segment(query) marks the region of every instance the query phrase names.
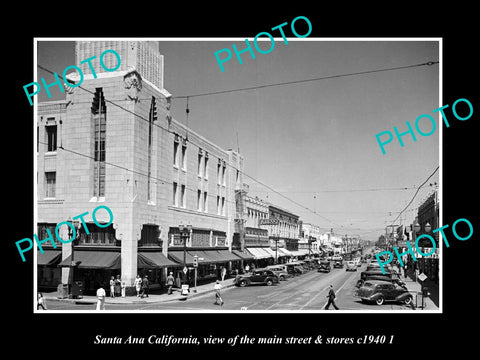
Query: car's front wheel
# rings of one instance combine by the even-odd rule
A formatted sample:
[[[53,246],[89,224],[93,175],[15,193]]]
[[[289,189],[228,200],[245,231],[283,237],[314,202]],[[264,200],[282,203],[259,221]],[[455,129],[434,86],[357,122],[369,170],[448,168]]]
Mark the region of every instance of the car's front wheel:
[[[384,302],[384,298],[383,296],[379,296],[375,301],[377,305],[382,305]]]
[[[273,285],[273,281],[271,279],[267,279],[266,281],[266,285],[269,286]]]
[[[411,296],[409,296],[405,298],[403,302],[406,305],[411,305],[413,301],[413,300]]]
[[[242,280],[239,282],[239,286],[241,287],[245,287],[247,285],[247,281],[246,280]]]

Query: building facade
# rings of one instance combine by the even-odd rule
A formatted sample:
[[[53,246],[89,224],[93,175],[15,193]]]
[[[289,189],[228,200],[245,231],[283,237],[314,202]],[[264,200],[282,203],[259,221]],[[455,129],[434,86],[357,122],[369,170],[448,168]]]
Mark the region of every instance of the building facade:
[[[85,217],[90,233],[80,227],[77,240],[51,248],[51,256],[41,261],[50,265],[61,248],[62,283],[66,283],[73,269],[69,265],[73,250],[75,259],[82,262],[74,269],[76,279],[90,283],[84,285],[91,290],[113,275],[120,275],[127,288],[132,289],[136,274],[147,273],[153,277],[153,282],[161,285],[167,271],[174,271],[178,278],[189,277],[194,255],[200,258],[198,272],[200,277],[216,277],[221,267],[232,267],[242,259],[231,252],[235,228],[237,199],[234,192],[242,185],[243,156],[232,150],[225,150],[173,119],[170,113],[171,94],[163,87],[163,57],[159,51],[157,43],[136,41],[78,41],[75,48],[76,64],[84,73],[81,87],[65,85],[66,101],[39,103],[38,108],[37,198],[38,214],[38,233],[40,238],[59,223],[89,211]],[[91,68],[84,60],[112,49],[120,55],[121,65],[114,71],[107,72],[97,64]],[[91,211],[99,205],[109,206],[113,214],[113,222],[108,228],[98,228],[92,220]],[[98,223],[106,223],[110,220],[106,211],[98,211],[96,215]],[[105,55],[104,62],[106,67],[115,69],[117,58]],[[75,85],[75,76],[67,76],[71,85]],[[187,265],[187,276],[181,271]],[[180,232],[183,225],[188,232]]]

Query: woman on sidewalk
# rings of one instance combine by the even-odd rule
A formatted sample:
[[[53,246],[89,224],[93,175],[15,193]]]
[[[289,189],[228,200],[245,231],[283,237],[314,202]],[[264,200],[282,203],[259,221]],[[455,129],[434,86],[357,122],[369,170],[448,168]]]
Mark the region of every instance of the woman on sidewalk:
[[[142,281],[141,277],[137,274],[134,284],[136,289],[137,295],[137,297],[140,297],[140,294]]]
[[[219,305],[223,306],[224,302],[221,296],[220,291],[222,289],[222,285],[221,285],[219,280],[217,280],[214,286],[215,294],[215,305]]]

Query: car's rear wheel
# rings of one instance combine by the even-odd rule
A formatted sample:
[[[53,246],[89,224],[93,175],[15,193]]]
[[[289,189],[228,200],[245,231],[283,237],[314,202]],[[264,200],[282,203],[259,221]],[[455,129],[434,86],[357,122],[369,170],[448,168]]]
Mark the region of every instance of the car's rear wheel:
[[[247,281],[246,280],[242,280],[239,282],[239,286],[244,287],[247,285]]]
[[[286,280],[285,276],[281,275],[279,278],[279,280],[283,281]]]
[[[267,279],[266,281],[266,285],[269,286],[273,285],[273,281],[271,279]]]
[[[378,305],[382,305],[384,302],[384,298],[383,296],[379,296],[375,301],[376,304]]]
[[[411,305],[413,301],[413,298],[410,296],[409,296],[405,298],[403,302],[406,305]]]

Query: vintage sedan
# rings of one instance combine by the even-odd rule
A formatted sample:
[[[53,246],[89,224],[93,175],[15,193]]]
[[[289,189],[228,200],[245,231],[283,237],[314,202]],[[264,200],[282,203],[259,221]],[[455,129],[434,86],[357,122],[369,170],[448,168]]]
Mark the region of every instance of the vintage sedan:
[[[360,273],[360,278],[357,282],[356,287],[362,286],[365,281],[370,280],[382,280],[392,282],[404,287],[407,285],[402,281],[400,277],[397,273],[389,271],[385,271],[384,275],[381,270],[367,270]]]
[[[327,272],[327,273],[331,271],[330,261],[321,261],[319,266],[317,270],[317,272]]]
[[[248,274],[239,275],[235,278],[234,282],[236,286],[244,287],[248,285],[259,284],[264,284],[270,286],[279,283],[279,278],[272,270],[264,268],[255,269],[255,270]]]
[[[381,305],[387,302],[395,302],[402,303],[406,305],[411,305],[413,300],[413,295],[405,288],[391,282],[379,280],[368,280],[354,293],[356,297],[360,298],[362,302],[372,302]]]
[[[346,264],[346,271],[357,271],[357,267],[354,261],[348,261]]]
[[[343,262],[344,261],[338,260],[334,262],[333,268],[343,268],[344,265]]]
[[[279,265],[271,265],[266,268],[274,272],[275,275],[277,275],[280,281],[284,281],[293,276],[293,275],[288,273],[285,266]]]

